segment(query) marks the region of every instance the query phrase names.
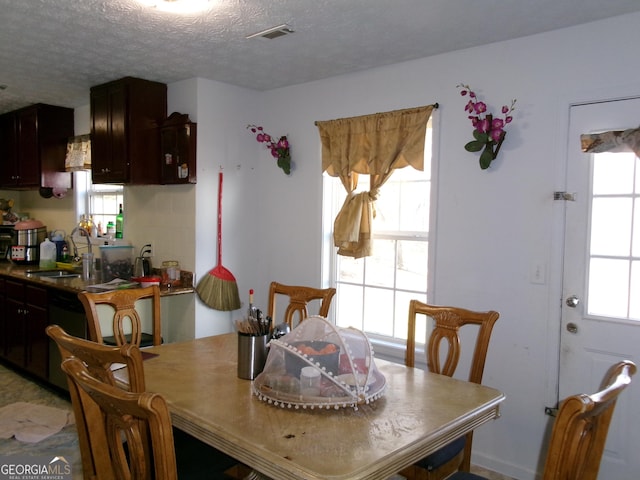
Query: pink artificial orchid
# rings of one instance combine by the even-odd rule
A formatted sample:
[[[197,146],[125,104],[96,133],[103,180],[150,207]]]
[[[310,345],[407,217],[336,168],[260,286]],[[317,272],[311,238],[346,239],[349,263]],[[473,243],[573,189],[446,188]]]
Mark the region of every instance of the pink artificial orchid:
[[[272,156],[277,159],[277,163],[278,167],[282,168],[285,174],[289,175],[291,170],[290,146],[286,136],[281,136],[276,143],[271,136],[265,132],[262,126],[248,125],[247,127],[252,133],[256,134],[256,140],[260,143],[264,143],[266,147],[270,150]]]
[[[487,111],[488,109],[486,103],[478,100],[475,92],[471,90],[470,85],[459,84],[460,92],[461,96],[469,96],[469,100],[463,109],[470,114],[468,117],[472,123],[474,140],[465,145],[466,150],[472,152],[482,151],[480,158],[480,165],[482,169],[488,168],[490,164],[497,156],[506,135],[505,125],[511,123],[513,118],[510,114],[514,110],[516,101],[517,100],[513,99],[510,106],[506,105],[502,106],[501,111],[504,118],[494,118],[492,114]]]

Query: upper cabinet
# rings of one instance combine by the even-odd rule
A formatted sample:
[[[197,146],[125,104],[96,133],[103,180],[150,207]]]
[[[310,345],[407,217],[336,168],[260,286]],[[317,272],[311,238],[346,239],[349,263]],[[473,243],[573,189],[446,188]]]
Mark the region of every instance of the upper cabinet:
[[[74,135],[74,113],[73,109],[42,104],[38,104],[0,115],[0,187],[11,189],[32,189],[42,187],[62,190],[71,188],[71,174],[65,171],[65,158],[68,138]]]
[[[174,112],[164,121],[160,129],[161,184],[196,184],[196,144],[197,124],[190,121],[188,115]]]
[[[159,184],[161,172],[159,158],[159,128],[167,114],[167,88],[166,84],[130,77],[125,78],[90,88],[92,177],[93,183],[148,184]]]

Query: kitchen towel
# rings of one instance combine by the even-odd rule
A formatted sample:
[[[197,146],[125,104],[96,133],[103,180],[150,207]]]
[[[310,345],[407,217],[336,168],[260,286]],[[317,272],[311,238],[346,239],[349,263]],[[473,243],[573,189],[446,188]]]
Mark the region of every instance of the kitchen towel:
[[[48,406],[23,402],[16,402],[0,408],[0,438],[7,439],[13,437],[22,442],[29,443],[36,443],[58,432],[67,425],[74,423],[73,413],[71,411]]]

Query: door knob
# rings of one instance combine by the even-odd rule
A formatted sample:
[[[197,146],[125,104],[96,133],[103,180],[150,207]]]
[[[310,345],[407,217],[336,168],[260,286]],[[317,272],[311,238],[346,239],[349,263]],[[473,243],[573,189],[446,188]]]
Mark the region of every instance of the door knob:
[[[567,331],[574,334],[577,333],[578,329],[577,325],[574,323],[568,323],[566,327]]]
[[[572,308],[576,308],[580,302],[579,298],[575,295],[572,295],[566,299],[566,305]]]

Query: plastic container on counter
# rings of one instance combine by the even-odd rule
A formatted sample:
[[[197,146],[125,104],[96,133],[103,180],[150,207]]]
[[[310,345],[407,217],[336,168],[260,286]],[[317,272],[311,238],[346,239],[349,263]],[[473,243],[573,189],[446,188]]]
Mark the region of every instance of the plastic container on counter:
[[[133,273],[133,263],[134,247],[123,245],[104,245],[100,247],[101,260],[102,282],[108,282],[116,278],[127,280],[131,280]]]
[[[39,256],[39,267],[45,269],[52,269],[56,267],[56,244],[47,238],[45,238],[43,242],[40,243]]]
[[[181,285],[181,271],[179,262],[174,260],[168,261],[163,261],[160,269],[161,281],[161,285],[168,287],[176,287]]]

